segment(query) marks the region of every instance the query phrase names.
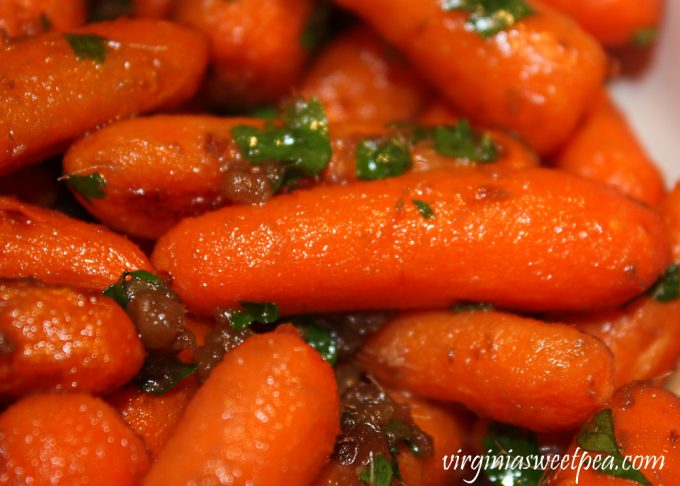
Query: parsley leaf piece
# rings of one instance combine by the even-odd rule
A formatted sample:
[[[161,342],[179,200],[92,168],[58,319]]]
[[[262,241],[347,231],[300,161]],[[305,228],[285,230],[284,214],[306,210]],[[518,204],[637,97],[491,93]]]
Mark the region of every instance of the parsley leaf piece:
[[[247,161],[253,164],[272,161],[286,163],[287,175],[313,177],[320,173],[329,162],[332,152],[328,128],[328,122],[322,105],[314,97],[308,101],[298,98],[284,107],[282,115],[283,127],[269,122],[263,129],[246,125],[238,125],[232,129],[232,136]]]
[[[149,354],[145,360],[141,370],[135,378],[134,383],[145,392],[154,395],[161,395],[169,391],[177,385],[180,381],[194,373],[198,369],[197,365],[184,363],[175,356]]]
[[[523,0],[442,0],[442,7],[444,11],[457,10],[462,10],[469,13],[467,24],[468,28],[474,31],[483,37],[490,37],[506,29],[522,19],[534,13],[534,9]]]
[[[455,304],[451,306],[450,311],[455,313],[470,312],[488,312],[494,310],[494,305],[489,303],[483,302],[471,302],[463,301]]]
[[[322,45],[330,36],[329,26],[328,22],[330,17],[331,12],[330,3],[327,1],[318,1],[315,5],[311,13],[308,18],[304,28],[300,35],[299,39],[302,46],[310,52],[316,52]]]
[[[111,298],[117,302],[121,307],[125,308],[136,292],[143,291],[154,291],[152,292],[164,291],[168,292],[169,290],[166,282],[157,276],[150,272],[142,270],[132,271],[134,272],[125,271],[117,282],[105,288],[102,292],[104,296]]]
[[[658,28],[654,27],[646,27],[640,29],[633,33],[631,40],[634,46],[639,47],[645,47],[653,44],[656,40],[658,36]]]
[[[647,486],[651,486],[649,480],[638,470],[629,464],[625,469],[623,466],[626,462],[624,457],[622,456],[615,437],[613,414],[611,409],[604,409],[596,414],[588,423],[584,424],[576,440],[578,446],[586,452],[597,453],[602,453],[608,456],[602,463],[603,467],[597,469],[597,471],[605,475],[627,479]]]
[[[317,323],[312,319],[304,317],[293,319],[294,326],[300,330],[302,338],[311,346],[321,354],[322,358],[332,366],[336,364],[338,356],[338,345],[336,333],[330,329]]]
[[[99,173],[93,173],[88,175],[67,175],[64,179],[67,185],[85,198],[89,203],[91,199],[101,199],[106,197],[104,190],[106,186],[106,182],[103,176]]]
[[[381,453],[372,456],[370,464],[363,468],[359,476],[360,480],[369,486],[390,486],[394,473],[392,465],[388,459]]]
[[[51,20],[45,12],[44,11],[40,13],[39,21],[40,20],[41,27],[43,31],[48,31],[52,29],[53,25]]]
[[[228,311],[227,316],[231,324],[232,329],[237,330],[242,330],[248,327],[255,322],[266,324],[274,323],[279,317],[280,313],[278,307],[272,303],[267,303],[243,301],[239,303],[243,309],[239,311]]]
[[[399,453],[398,445],[402,442],[406,444],[412,454],[419,457],[424,451],[432,451],[432,439],[421,431],[419,437],[417,433],[418,429],[414,424],[410,424],[397,420],[391,419],[386,427],[388,443],[390,446],[390,451],[394,457]]]
[[[454,125],[439,125],[434,128],[434,140],[435,150],[443,155],[480,163],[491,163],[497,160],[499,153],[499,148],[493,140],[488,134],[481,134],[473,130],[470,124],[467,120],[462,120]]]
[[[401,175],[411,167],[412,163],[409,147],[406,140],[401,136],[394,136],[387,139],[366,139],[359,142],[356,147],[356,174],[359,180],[378,180]]]
[[[676,300],[680,295],[680,266],[676,264],[671,264],[660,278],[649,291],[650,296],[654,299],[660,302],[670,302]]]
[[[435,215],[434,211],[428,203],[422,200],[413,199],[412,202],[416,207],[424,219],[427,220],[434,219]]]
[[[523,458],[540,455],[540,450],[534,435],[530,432],[514,426],[498,423],[491,423],[482,439],[482,444],[485,451],[492,451],[488,454],[501,457],[510,456],[510,460],[504,457],[502,466],[515,463],[516,464]],[[494,467],[493,461],[489,461],[488,467],[482,470],[489,481],[495,484],[518,486],[539,486],[543,471],[523,467],[519,469],[508,469],[504,467]],[[524,461],[523,466],[528,465]]]
[[[64,33],[63,35],[68,42],[77,59],[82,60],[91,60],[98,64],[102,64],[105,60],[107,53],[107,47],[108,39],[96,34],[76,34]]]

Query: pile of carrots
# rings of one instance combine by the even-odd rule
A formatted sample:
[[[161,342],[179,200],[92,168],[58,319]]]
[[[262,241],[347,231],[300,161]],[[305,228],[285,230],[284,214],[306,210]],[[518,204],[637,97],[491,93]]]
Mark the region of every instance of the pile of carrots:
[[[651,50],[662,19],[662,0],[493,0],[135,0],[131,2],[68,0],[6,0],[0,8],[0,484],[131,485],[454,485],[475,472],[444,468],[447,454],[486,454],[500,443],[495,430],[510,430],[531,447],[567,455],[580,449],[594,456],[663,455],[666,462],[624,472],[612,470],[484,471],[485,480],[495,484],[668,485],[680,481],[680,398],[663,387],[680,357],[680,185],[671,191],[607,91],[618,52]],[[340,377],[347,366],[359,371],[364,382],[432,448],[424,455],[409,434],[388,451],[373,450],[356,464],[346,457],[351,399]],[[347,330],[301,324],[304,316],[333,316],[385,310],[385,324],[361,327],[356,345],[336,340]],[[610,449],[585,446],[592,434],[605,434]],[[203,355],[211,359],[208,378],[196,373]],[[144,380],[159,361],[162,376]],[[223,335],[232,340],[216,355]]]

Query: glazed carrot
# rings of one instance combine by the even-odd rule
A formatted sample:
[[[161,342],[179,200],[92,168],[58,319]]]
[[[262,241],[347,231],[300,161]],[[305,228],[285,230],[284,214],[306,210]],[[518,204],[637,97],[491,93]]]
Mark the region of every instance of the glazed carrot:
[[[183,380],[175,387],[161,395],[155,395],[147,393],[132,385],[121,389],[108,397],[107,401],[118,410],[124,420],[135,434],[142,438],[152,459],[156,458],[163,446],[167,442],[190,400],[198,388],[196,381],[192,376]]]
[[[238,308],[238,301],[275,302],[284,313],[317,312],[347,309],[441,308],[459,300],[492,302],[507,308],[538,310],[561,309],[588,309],[618,305],[649,287],[667,266],[670,254],[660,216],[599,184],[547,169],[505,170],[497,166],[464,171],[432,171],[378,181],[319,188],[276,197],[262,206],[229,206],[194,219],[186,219],[159,240],[151,257],[157,269],[172,274],[174,287],[188,307],[208,315],[217,307]]]
[[[615,186],[625,194],[651,205],[655,205],[660,202],[665,192],[664,184],[661,174],[644,150],[625,118],[608,97],[607,93],[603,91],[582,125],[555,159],[555,166],[560,169]]]
[[[110,392],[125,384],[137,373],[144,359],[144,350],[132,322],[117,303],[98,294],[75,291],[64,287],[50,287],[19,281],[0,281],[0,332],[5,343],[9,343],[11,352],[0,354],[0,397],[16,397],[38,390],[84,391],[97,394]]]
[[[577,425],[609,399],[613,391],[613,360],[607,347],[598,340],[565,325],[549,324],[499,312],[475,312],[459,313],[432,312],[400,315],[367,340],[360,354],[361,361],[369,373],[385,383],[403,387],[421,396],[463,404],[478,415],[539,431],[568,429]]]
[[[678,437],[678,424],[680,420],[680,401],[677,396],[665,390],[643,383],[632,383],[618,390],[608,407],[612,412],[615,439],[622,456],[647,456],[647,463],[638,459],[632,463],[645,477],[650,485],[657,486],[674,484],[680,476],[680,461]],[[616,478],[604,474],[591,468],[567,469],[552,473],[545,484],[552,486],[580,485],[585,486],[624,486],[635,484],[626,479]],[[574,454],[577,444],[573,442],[568,453]],[[580,454],[592,458],[594,454],[584,453],[581,449]],[[576,475],[578,471],[580,474],[577,482]]]
[[[73,29],[85,24],[86,10],[85,0],[3,0],[0,4],[0,32],[4,31],[8,37],[16,37],[31,36],[52,30],[61,31]]]
[[[0,50],[0,103],[8,108],[0,113],[0,173],[5,173],[59,151],[67,143],[85,132],[111,120],[178,104],[191,96],[198,86],[207,59],[207,44],[199,33],[169,23],[147,20],[120,20],[90,25],[67,34],[49,33],[9,45]]]
[[[423,108],[427,97],[427,89],[411,68],[374,33],[366,27],[357,27],[338,37],[325,48],[306,73],[299,86],[300,93],[307,98],[316,97],[324,104],[329,122],[367,122],[386,123],[401,120],[413,120]]]
[[[568,0],[545,0],[546,3],[551,5],[574,18],[581,26],[606,46],[611,47],[629,44],[646,45],[654,39],[656,31],[660,25],[664,2],[663,0],[648,0],[644,1],[630,0],[582,0],[578,1]]]
[[[419,118],[420,123],[431,124],[452,123],[457,121],[462,117],[456,113],[452,106],[444,100],[439,99],[431,103],[421,114]]]
[[[150,264],[144,255],[133,243],[103,227],[82,222],[55,211],[31,206],[6,197],[0,197],[0,278],[10,279],[25,278],[35,278],[47,283],[99,290],[116,281],[125,270],[150,269]]]
[[[540,153],[551,152],[565,142],[602,83],[606,65],[604,54],[597,42],[568,18],[537,2],[527,1],[535,12],[517,22],[505,31],[485,38],[467,26],[468,13],[461,10],[444,11],[443,2],[436,0],[382,0],[378,1],[338,0],[340,4],[354,11],[371,24],[382,35],[405,53],[411,62],[463,113],[488,126],[508,129],[517,132]]]
[[[25,398],[7,409],[0,416],[0,480],[9,484],[54,485],[56,479],[59,484],[78,486],[89,484],[118,486],[138,484],[149,465],[148,456],[140,439],[128,428],[114,409],[101,400],[85,394],[76,393],[65,395],[39,394]]]
[[[176,0],[132,0],[132,5],[134,14],[136,17],[149,18],[158,18],[156,19],[168,18],[171,14]]]
[[[299,338],[295,332],[287,329],[253,336],[225,356],[224,361],[216,367],[189,404],[183,417],[146,478],[144,485],[179,485],[212,483],[284,485],[310,483],[319,472],[333,449],[335,437],[339,430],[339,400],[332,370],[319,354]]]
[[[663,215],[670,238],[673,256],[673,260],[680,263],[680,183],[677,183],[674,188],[661,203],[660,208],[661,214]]]
[[[304,44],[303,31],[312,12],[313,0],[241,0],[234,2],[219,0],[178,0],[174,13],[176,20],[206,33],[210,38],[212,46],[211,60],[213,69],[207,87],[209,96],[218,104],[229,107],[246,107],[273,102],[286,93],[299,75],[308,53]]]
[[[64,158],[64,173],[84,176],[97,173],[105,180],[104,197],[88,200],[74,191],[82,204],[98,219],[114,229],[137,237],[157,239],[185,217],[199,215],[209,210],[235,202],[249,202],[247,192],[236,194],[239,180],[249,175],[252,166],[243,159],[239,148],[232,139],[231,130],[238,125],[262,126],[262,120],[242,118],[220,118],[207,116],[162,115],[153,117],[133,119],[113,124],[74,144]],[[356,146],[362,140],[373,137],[389,137],[394,131],[377,124],[337,124],[330,130],[334,156],[317,182],[336,184],[356,180]],[[534,155],[508,136],[494,131],[491,136],[498,147],[499,154],[496,164],[519,168],[538,164]],[[469,166],[467,162],[437,153],[427,141],[409,147],[414,171],[424,171],[442,167]],[[271,186],[263,172],[259,177]]]

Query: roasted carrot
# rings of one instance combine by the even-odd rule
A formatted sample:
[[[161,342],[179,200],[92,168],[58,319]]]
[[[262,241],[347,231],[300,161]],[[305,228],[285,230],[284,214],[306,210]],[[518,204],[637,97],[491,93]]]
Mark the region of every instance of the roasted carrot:
[[[0,103],[7,108],[0,113],[0,173],[5,173],[59,151],[66,143],[108,121],[180,103],[192,95],[197,88],[207,60],[207,43],[201,35],[183,27],[160,21],[144,20],[120,20],[90,25],[67,33],[48,33],[6,46],[0,50]]]
[[[665,390],[643,383],[632,383],[617,391],[611,403],[607,406],[611,411],[615,440],[621,456],[630,456],[632,461],[627,464],[636,468],[648,482],[635,481],[639,484],[649,484],[655,486],[674,484],[680,476],[680,460],[678,434],[678,424],[680,420],[680,401],[677,396]],[[552,486],[580,485],[585,486],[624,486],[635,484],[628,479],[613,477],[593,468],[582,467],[558,470],[549,477],[546,484]],[[586,458],[592,459],[596,454],[586,448],[582,441],[579,445],[575,439],[567,453],[575,455],[578,447],[579,454],[575,465],[588,463]]]
[[[440,99],[431,103],[421,114],[419,118],[420,123],[429,124],[452,123],[457,121],[462,117],[456,113],[452,106],[444,100]]]
[[[555,167],[588,178],[610,184],[629,196],[651,205],[657,205],[665,194],[664,182],[658,169],[647,154],[623,115],[614,105],[604,90],[584,121],[565,147],[555,158]]]
[[[660,206],[660,211],[664,218],[670,238],[673,256],[673,260],[680,263],[680,183],[677,183],[672,191],[664,199]]]
[[[109,392],[125,384],[137,373],[144,359],[144,351],[133,324],[117,303],[98,294],[80,292],[63,287],[49,287],[37,284],[17,281],[0,281],[0,333],[11,351],[0,354],[0,397],[15,397],[39,390],[82,391],[96,394]]]
[[[183,416],[146,478],[145,486],[213,483],[285,485],[310,483],[319,472],[333,449],[335,437],[339,430],[339,400],[332,370],[319,354],[298,337],[294,331],[286,329],[263,335],[255,335],[226,355],[223,362],[217,366],[189,404]]]
[[[7,409],[0,416],[0,481],[6,484],[31,484],[37,486],[45,486],[57,483],[78,486],[86,485],[117,486],[139,484],[150,463],[142,441],[128,428],[114,409],[101,400],[85,394],[77,393],[65,395],[39,394],[25,398]]]
[[[50,284],[69,285],[78,288],[99,290],[116,281],[125,270],[150,269],[151,265],[145,256],[133,243],[103,227],[82,222],[55,211],[31,206],[6,197],[0,197],[0,279],[34,278]]]
[[[581,26],[606,46],[615,47],[628,44],[639,45],[646,45],[653,41],[661,22],[664,0],[648,0],[644,1],[632,0],[582,0],[578,1],[568,0],[544,0],[547,4],[551,5],[574,18]]]
[[[436,0],[384,0],[380,1],[338,0],[340,4],[360,15],[388,40],[401,49],[415,66],[463,113],[488,126],[508,129],[518,133],[542,154],[551,152],[565,142],[601,85],[605,72],[606,62],[604,53],[595,40],[570,19],[538,2],[527,1],[534,12],[515,23],[505,31],[485,37],[470,27],[468,12],[457,9],[446,11],[443,2]]]
[[[85,0],[3,0],[0,4],[0,31],[10,37],[18,37],[31,36],[52,30],[61,31],[73,29],[85,24],[86,10]]]
[[[168,440],[191,398],[197,390],[197,384],[194,377],[190,377],[181,381],[178,385],[161,395],[150,394],[133,385],[121,389],[107,397],[107,401],[118,410],[124,420],[135,434],[141,437],[152,459],[156,458],[163,446]]]
[[[368,122],[385,123],[402,120],[413,120],[423,108],[428,94],[427,88],[400,56],[387,45],[374,33],[366,27],[357,27],[345,33],[337,38],[325,48],[306,73],[301,81],[299,89],[301,94],[306,97],[316,97],[323,103],[330,123],[339,122]]]
[[[247,194],[239,196],[240,186],[249,189],[241,180],[257,177],[270,184],[264,172],[259,175],[249,174],[251,170],[260,170],[244,161],[239,148],[233,140],[231,130],[238,125],[262,126],[261,120],[242,118],[221,118],[207,116],[163,115],[136,119],[113,124],[74,144],[65,156],[63,166],[66,175],[93,176],[97,174],[103,178],[103,198],[87,198],[73,191],[86,208],[100,220],[116,230],[138,237],[156,239],[185,217],[199,215],[211,209],[236,202],[253,202]],[[335,184],[356,180],[356,145],[364,139],[391,137],[396,131],[376,124],[337,124],[330,130],[334,156],[316,182]],[[519,168],[538,164],[533,154],[507,135],[494,131],[490,135],[498,147],[497,164]],[[444,167],[469,166],[468,162],[437,153],[427,141],[409,147],[414,172]]]
[[[234,2],[219,0],[178,0],[173,17],[178,21],[204,32],[210,37],[212,70],[207,87],[208,95],[218,104],[232,108],[254,106],[275,101],[287,92],[299,75],[309,50],[304,44],[303,32],[311,14],[313,5],[312,0],[241,0]]]
[[[134,14],[136,17],[161,19],[170,17],[176,0],[132,0],[132,6]]]
[[[190,308],[210,315],[216,307],[238,308],[238,301],[274,302],[286,313],[378,308],[442,308],[457,300],[488,301],[504,307],[529,310],[586,309],[618,305],[649,287],[667,266],[670,252],[661,219],[656,213],[599,184],[547,169],[505,170],[495,166],[460,172],[434,171],[378,181],[312,189],[278,197],[261,206],[231,206],[191,219],[184,220],[158,241],[151,258],[157,269],[172,274],[174,288]]]

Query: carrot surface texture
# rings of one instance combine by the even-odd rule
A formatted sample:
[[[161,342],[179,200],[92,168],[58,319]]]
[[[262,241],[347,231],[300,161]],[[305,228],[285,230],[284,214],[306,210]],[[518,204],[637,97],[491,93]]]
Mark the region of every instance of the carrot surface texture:
[[[260,484],[271,486],[309,484],[320,471],[332,451],[339,428],[339,399],[332,369],[317,352],[298,337],[295,331],[286,326],[272,333],[253,336],[225,356],[224,361],[217,366],[190,402],[182,418],[145,479],[144,486],[225,483],[237,485]]]
[[[210,315],[216,307],[237,309],[240,301],[274,302],[284,314],[370,308],[442,308],[461,300],[491,302],[503,307],[525,310],[586,309],[616,306],[647,289],[667,266],[671,255],[661,218],[656,213],[599,184],[547,169],[506,170],[496,166],[458,172],[441,170],[376,181],[311,189],[277,197],[262,206],[229,206],[194,219],[186,219],[159,240],[151,257],[156,269],[172,274],[174,288],[191,310]]]
[[[190,97],[198,87],[207,61],[207,42],[200,34],[183,27],[162,21],[144,20],[119,20],[93,24],[65,33],[49,33],[11,44],[0,49],[0,104],[4,107],[0,114],[0,175],[58,152],[70,141],[110,120],[128,117],[138,113],[177,105]]]
[[[36,35],[51,30],[62,31],[79,27],[85,23],[86,11],[85,0],[3,0],[0,4],[0,30],[10,37],[20,37]]]

